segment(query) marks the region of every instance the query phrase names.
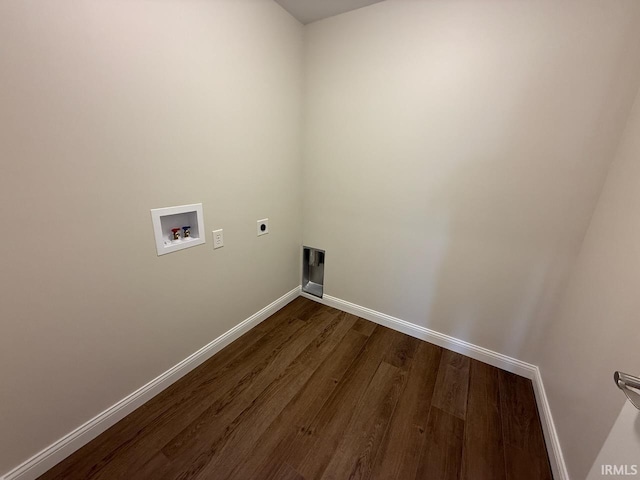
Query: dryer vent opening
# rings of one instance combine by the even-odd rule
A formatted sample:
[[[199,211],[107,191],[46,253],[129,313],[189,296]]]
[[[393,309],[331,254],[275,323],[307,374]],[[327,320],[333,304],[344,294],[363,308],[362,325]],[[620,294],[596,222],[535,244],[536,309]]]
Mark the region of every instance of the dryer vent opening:
[[[303,269],[302,288],[303,292],[322,298],[323,294],[324,275],[325,251],[318,249],[304,246],[303,249]]]

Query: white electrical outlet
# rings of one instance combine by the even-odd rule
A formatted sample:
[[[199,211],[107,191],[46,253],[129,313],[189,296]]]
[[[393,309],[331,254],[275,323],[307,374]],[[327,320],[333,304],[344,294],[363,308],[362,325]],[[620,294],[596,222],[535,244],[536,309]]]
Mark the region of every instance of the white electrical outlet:
[[[219,229],[212,232],[213,236],[213,248],[215,249],[223,247],[224,245],[223,229]]]
[[[267,218],[260,220],[257,221],[257,236],[259,236],[264,235],[269,233],[269,220],[270,219]]]

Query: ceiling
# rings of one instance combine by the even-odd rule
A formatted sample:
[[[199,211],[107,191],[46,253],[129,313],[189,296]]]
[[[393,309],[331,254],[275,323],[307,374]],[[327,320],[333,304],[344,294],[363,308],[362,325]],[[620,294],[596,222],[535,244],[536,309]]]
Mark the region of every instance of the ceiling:
[[[274,0],[279,4],[300,22],[306,24],[319,20],[383,1],[384,0]]]

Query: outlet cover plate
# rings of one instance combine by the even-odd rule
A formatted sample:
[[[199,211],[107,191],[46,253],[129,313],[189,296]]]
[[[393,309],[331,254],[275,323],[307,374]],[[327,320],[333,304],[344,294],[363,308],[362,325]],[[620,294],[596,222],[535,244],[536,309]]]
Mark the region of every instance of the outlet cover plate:
[[[224,242],[223,229],[219,229],[212,232],[213,236],[213,248],[216,249],[220,248],[224,246]]]
[[[257,221],[257,236],[261,236],[269,233],[269,220],[270,219],[267,218],[260,220]]]

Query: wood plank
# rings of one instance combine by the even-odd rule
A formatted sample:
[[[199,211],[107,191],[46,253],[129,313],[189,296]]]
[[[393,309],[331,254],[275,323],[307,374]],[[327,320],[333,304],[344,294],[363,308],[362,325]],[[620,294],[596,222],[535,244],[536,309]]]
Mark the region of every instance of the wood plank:
[[[530,380],[504,371],[499,371],[499,382],[504,444],[505,451],[506,475],[507,480],[551,480],[552,476],[541,425],[538,413],[532,384]]]
[[[288,337],[285,344],[278,345],[280,348],[265,352],[257,352],[263,354],[262,358],[254,358],[251,363],[238,371],[231,379],[229,385],[220,385],[220,392],[214,398],[210,398],[208,407],[188,424],[178,431],[173,431],[172,438],[167,440],[162,446],[163,452],[171,459],[177,458],[183,451],[189,450],[191,444],[197,442],[201,435],[207,435],[206,426],[216,422],[222,415],[226,418],[231,415],[230,421],[242,410],[237,403],[238,399],[248,391],[248,396],[254,398],[285,369],[287,365],[305,349],[317,334],[319,329],[324,328],[331,319],[326,317],[323,323],[314,325],[310,323],[297,320],[304,326]],[[227,407],[232,408],[234,413],[230,413]]]
[[[304,351],[292,361],[283,372],[228,425],[221,436],[216,439],[215,443],[218,447],[215,454],[196,478],[208,479],[213,477],[228,478],[237,465],[244,462],[246,458],[254,454],[254,447],[258,439],[280,414],[286,406],[301,390],[316,370],[347,334],[355,322],[355,317],[346,318],[342,315],[337,315],[333,310],[323,315],[333,315],[333,319],[310,343]]]
[[[461,480],[505,480],[506,476],[499,388],[499,369],[475,360],[471,360],[469,389],[465,428]]]
[[[458,480],[460,475],[463,442],[464,422],[458,417],[432,406],[430,410],[423,453],[420,462],[416,479],[443,480]]]
[[[415,354],[409,371],[405,388],[398,403],[382,445],[377,455],[371,478],[382,480],[402,480],[415,478],[425,438],[428,416],[442,353],[442,348],[425,342],[420,342]]]
[[[432,403],[433,406],[458,417],[463,420],[465,420],[469,379],[469,373],[470,359],[462,355],[449,350],[444,350],[442,355]]]
[[[295,469],[289,465],[285,463],[280,466],[276,473],[278,480],[305,480],[303,476],[298,473]]]
[[[300,429],[311,421],[333,391],[338,383],[362,349],[367,339],[364,335],[352,329],[335,349],[315,372],[299,393],[289,403],[277,418],[258,439],[251,454],[240,462],[229,476],[230,479],[243,480],[250,478],[265,478],[277,472],[278,467],[286,456],[291,444],[295,439]]]
[[[401,335],[397,344],[394,348],[390,349],[382,360],[407,372],[416,350],[421,341],[413,337],[406,335]]]
[[[360,333],[368,337],[372,334],[375,329],[377,325],[373,322],[360,318],[356,317],[357,319],[356,323],[353,328]]]
[[[347,333],[353,330],[358,318],[345,312],[341,312],[334,309],[329,309],[324,311],[322,318],[331,318],[331,321],[318,334],[312,341],[312,342],[300,355],[296,360],[315,370],[331,353],[334,348],[339,345]]]
[[[321,478],[328,480],[348,479],[364,479],[370,476],[376,457],[405,381],[407,375],[401,369],[383,361],[380,365],[367,389],[356,407],[351,421],[335,454],[331,459]]]
[[[370,382],[385,354],[402,340],[402,334],[378,325],[361,352],[330,397],[312,421],[308,424],[301,427],[295,440],[287,453],[286,461],[307,478],[317,478],[324,470],[338,447],[344,433],[345,426],[349,424],[355,408]]]
[[[158,452],[145,464],[135,473],[136,478],[143,479],[149,479],[156,478],[156,472],[165,470],[170,467],[170,461],[162,452]],[[127,477],[124,474],[123,477]]]
[[[284,307],[266,319],[255,327],[253,328],[264,328],[262,327],[270,328],[269,323],[274,321],[277,322],[284,318],[285,319],[291,319],[298,318],[298,312],[304,307],[308,307],[307,299],[298,297],[292,301]]]
[[[326,306],[314,301],[307,299],[303,297],[297,297],[301,300],[298,304],[296,310],[291,314],[296,318],[303,321],[309,321],[313,316],[323,312],[329,312],[335,310]]]
[[[194,462],[189,462],[192,472],[198,474],[192,477],[198,479],[227,478],[234,468],[252,453],[255,442],[281,412],[286,404],[296,395],[312,374],[312,370],[298,362],[294,367],[289,369],[268,387],[228,425],[219,432],[205,440],[206,446],[206,456],[198,455],[198,461],[203,463],[196,470]],[[183,454],[184,459],[188,456]]]
[[[263,396],[269,396],[275,387],[268,388],[275,380],[286,386],[291,378],[287,373],[291,363],[298,359],[296,363],[300,371],[304,371],[305,367],[301,360],[308,358],[309,349],[323,351],[326,342],[315,343],[317,339],[327,327],[340,328],[343,336],[351,325],[338,321],[338,311],[330,312],[318,309],[314,321],[302,322],[306,325],[294,337],[289,338],[287,346],[279,352],[277,356],[271,356],[259,364],[259,368],[253,370],[225,392],[218,400],[212,401],[210,406],[181,430],[173,431],[171,437],[166,439],[162,451],[172,462],[172,468],[162,473],[164,478],[179,478],[181,470],[187,470],[189,474],[187,478],[194,478],[211,462],[224,446],[240,423],[239,417],[255,402]],[[335,337],[325,337],[334,345],[341,339],[337,334]]]

